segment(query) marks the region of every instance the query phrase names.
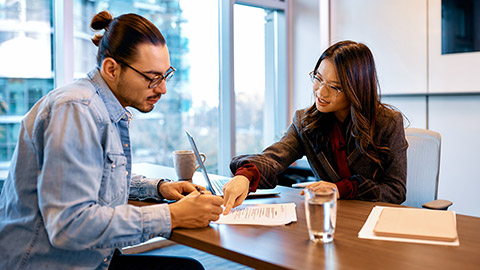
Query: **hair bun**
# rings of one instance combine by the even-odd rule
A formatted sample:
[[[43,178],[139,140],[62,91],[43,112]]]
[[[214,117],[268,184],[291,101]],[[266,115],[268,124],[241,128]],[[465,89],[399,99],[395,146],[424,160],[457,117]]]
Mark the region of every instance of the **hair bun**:
[[[90,26],[93,30],[98,31],[103,29],[108,30],[108,27],[113,20],[114,19],[112,15],[112,14],[107,11],[101,11],[93,17]],[[103,36],[102,34],[94,34],[96,35],[92,38],[92,42],[97,46],[98,46]]]
[[[113,16],[107,11],[102,11],[94,16],[91,22],[90,27],[94,30],[100,30],[108,28],[108,26],[113,20]]]

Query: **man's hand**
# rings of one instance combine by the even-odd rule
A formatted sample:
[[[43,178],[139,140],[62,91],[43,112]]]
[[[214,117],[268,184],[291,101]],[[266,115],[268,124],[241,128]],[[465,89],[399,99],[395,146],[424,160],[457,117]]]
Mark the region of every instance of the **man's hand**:
[[[205,187],[193,184],[189,182],[185,181],[178,181],[174,182],[166,182],[160,185],[158,192],[166,199],[169,200],[179,200],[185,197],[185,195],[195,192],[198,193],[198,189],[199,189],[205,192],[203,193],[207,193],[211,194],[211,193],[207,191]]]
[[[305,189],[310,189],[314,191],[315,191],[321,188],[335,188],[337,191],[337,199],[340,199],[340,195],[337,187],[336,184],[329,182],[324,181],[320,181],[309,185],[302,190],[300,194],[300,195],[304,195],[305,193]]]
[[[198,228],[207,226],[212,221],[218,220],[219,216],[223,210],[221,206],[223,202],[222,197],[194,192],[186,196],[177,202],[169,204],[171,219],[171,228],[173,229],[177,227],[188,228]]]
[[[246,177],[241,175],[236,175],[238,176],[233,177],[229,182],[225,184],[223,188],[224,198],[224,204],[225,208],[223,214],[225,215],[229,213],[231,209],[242,204],[242,203],[248,195],[250,182]]]

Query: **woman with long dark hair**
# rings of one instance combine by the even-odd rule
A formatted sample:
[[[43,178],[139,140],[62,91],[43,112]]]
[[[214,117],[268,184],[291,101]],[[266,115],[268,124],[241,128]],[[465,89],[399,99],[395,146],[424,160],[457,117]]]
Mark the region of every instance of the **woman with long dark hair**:
[[[276,177],[296,160],[306,156],[315,176],[319,180],[308,188],[335,187],[340,199],[353,199],[399,203],[405,201],[406,187],[406,155],[407,143],[405,137],[402,114],[380,102],[378,81],[373,56],[370,50],[366,45],[352,41],[343,41],[330,46],[320,57],[310,75],[313,85],[315,103],[308,108],[296,111],[292,123],[283,137],[260,154],[236,156],[229,165],[235,177],[224,186],[224,194],[225,214],[232,208],[241,204],[250,191],[254,191],[257,187],[270,189],[276,185]]]

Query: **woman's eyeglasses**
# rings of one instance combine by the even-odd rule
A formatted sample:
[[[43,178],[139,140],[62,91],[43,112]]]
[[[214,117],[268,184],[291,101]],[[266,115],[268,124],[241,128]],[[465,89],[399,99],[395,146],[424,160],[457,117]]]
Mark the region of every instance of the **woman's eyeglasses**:
[[[335,97],[339,95],[342,91],[339,87],[326,83],[323,79],[323,78],[313,71],[309,73],[310,78],[315,88],[319,88],[325,85],[330,94],[334,95]]]

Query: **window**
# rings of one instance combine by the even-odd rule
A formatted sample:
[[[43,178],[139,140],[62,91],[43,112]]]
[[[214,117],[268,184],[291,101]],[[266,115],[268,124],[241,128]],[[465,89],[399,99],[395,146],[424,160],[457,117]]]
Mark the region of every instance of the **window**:
[[[187,0],[55,0],[0,0],[0,90],[0,179],[4,179],[18,138],[19,123],[26,112],[43,96],[57,85],[68,83],[71,79],[84,77],[96,64],[96,48],[91,41],[94,34],[89,25],[92,18],[98,11],[109,10],[115,17],[125,13],[138,13],[153,22],[165,36],[170,53],[171,64],[178,70],[167,86],[167,93],[152,112],[145,114],[133,110],[135,118],[131,126],[131,134],[134,162],[150,162],[172,166],[172,151],[191,148],[183,131],[187,130],[194,135],[199,149],[207,155],[206,164],[210,173],[229,174],[228,164],[231,157],[237,153],[258,152],[280,134],[286,126],[286,94],[287,84],[286,66],[287,52],[286,23],[288,0],[246,0],[249,6],[235,5],[237,19],[235,26],[238,53],[231,50],[225,50],[225,46],[233,48],[233,21],[221,21],[233,17],[234,3],[229,0],[209,1]],[[235,79],[236,88],[224,85]],[[229,73],[235,63],[236,74]],[[244,116],[247,110],[250,115],[246,121]],[[235,141],[235,129],[239,133]],[[230,144],[226,137],[232,138]]]
[[[1,61],[0,70],[0,179],[4,179],[7,174],[8,166],[17,142],[20,121],[25,113],[32,107],[34,103],[49,91],[53,89],[52,56],[52,48],[51,44],[52,36],[52,8],[49,0],[16,0],[0,1],[0,57]]]
[[[234,9],[234,68],[235,106],[236,126],[235,130],[236,136],[236,146],[235,150],[236,154],[257,153],[264,149],[263,137],[264,122],[265,76],[265,20],[266,14],[265,9],[235,4]]]
[[[287,106],[286,97],[286,55],[284,17],[284,12],[278,9],[234,4],[234,79],[235,101],[235,128],[236,146],[234,155],[252,153],[258,153],[278,139],[282,134],[286,125]]]
[[[442,17],[441,21],[442,35],[442,54],[458,53],[480,51],[480,36],[478,28],[480,25],[480,0],[442,0]]]
[[[175,1],[170,0],[142,1],[131,0],[89,1],[77,1],[74,8],[76,21],[74,25],[75,35],[74,51],[75,59],[75,72],[76,76],[82,77],[96,65],[96,53],[97,49],[90,40],[94,33],[89,27],[90,21],[95,14],[103,10],[107,10],[115,16],[127,13],[136,13],[143,16],[156,25],[165,37],[170,54],[171,65],[177,69],[173,79],[167,83],[167,92],[157,104],[152,112],[144,114],[133,109],[134,117],[131,126],[131,136],[134,162],[150,162],[173,167],[173,151],[181,149],[191,149],[184,131],[187,130],[193,134],[201,151],[207,155],[206,165],[209,171],[213,172],[217,171],[218,133],[218,24],[218,4],[214,1],[179,0]]]
[[[220,20],[220,91],[221,95],[220,112],[220,129],[219,174],[226,175],[230,174],[229,165],[230,159],[237,154],[248,153],[257,153],[280,137],[287,126],[288,105],[287,100],[288,76],[287,69],[288,34],[287,28],[288,8],[288,0],[273,0],[263,1],[259,0],[237,1],[242,4],[234,4],[228,0],[220,0],[221,7]]]

